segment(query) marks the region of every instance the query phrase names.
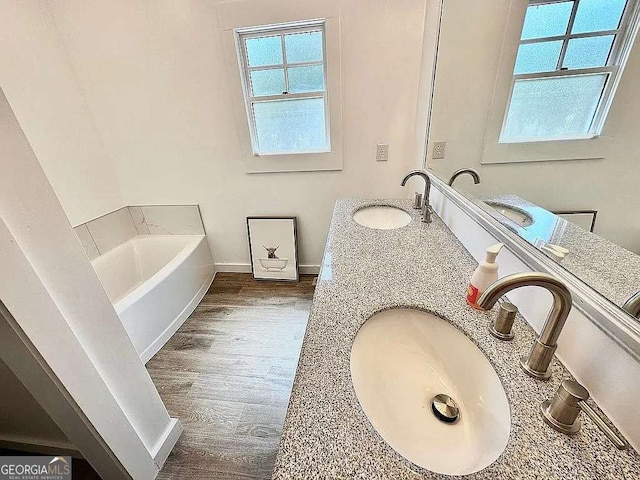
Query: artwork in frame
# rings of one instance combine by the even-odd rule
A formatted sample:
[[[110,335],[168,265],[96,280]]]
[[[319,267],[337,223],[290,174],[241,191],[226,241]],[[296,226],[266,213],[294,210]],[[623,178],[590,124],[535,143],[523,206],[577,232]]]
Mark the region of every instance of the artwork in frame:
[[[253,278],[257,280],[294,281],[299,281],[296,230],[296,217],[247,217],[248,236]]]

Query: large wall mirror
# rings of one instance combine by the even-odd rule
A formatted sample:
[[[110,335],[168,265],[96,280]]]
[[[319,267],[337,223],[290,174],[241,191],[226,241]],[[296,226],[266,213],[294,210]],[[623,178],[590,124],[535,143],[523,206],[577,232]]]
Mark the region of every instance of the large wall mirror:
[[[430,170],[447,182],[458,169],[470,168],[479,174],[480,180],[476,185],[474,175],[459,174],[452,187],[464,194],[502,225],[635,318],[640,314],[640,199],[637,190],[640,183],[640,38],[637,34],[640,21],[640,0],[443,0],[443,4],[426,162]]]

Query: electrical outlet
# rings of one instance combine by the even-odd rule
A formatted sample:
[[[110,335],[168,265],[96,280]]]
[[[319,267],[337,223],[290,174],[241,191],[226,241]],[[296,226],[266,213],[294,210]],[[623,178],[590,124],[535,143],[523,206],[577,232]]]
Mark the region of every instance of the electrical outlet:
[[[432,153],[432,159],[444,159],[445,157],[445,150],[446,142],[435,142],[434,145]]]
[[[376,161],[388,161],[389,157],[389,145],[387,144],[377,144],[376,155]]]

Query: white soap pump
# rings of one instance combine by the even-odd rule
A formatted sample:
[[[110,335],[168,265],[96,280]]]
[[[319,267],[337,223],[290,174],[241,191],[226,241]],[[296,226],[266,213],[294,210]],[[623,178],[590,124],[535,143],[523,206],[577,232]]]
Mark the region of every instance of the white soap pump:
[[[477,301],[487,288],[498,279],[498,265],[496,262],[496,258],[504,245],[503,243],[498,243],[487,248],[485,261],[479,264],[472,276],[470,282],[466,297],[467,303],[473,307],[479,309],[477,305]]]

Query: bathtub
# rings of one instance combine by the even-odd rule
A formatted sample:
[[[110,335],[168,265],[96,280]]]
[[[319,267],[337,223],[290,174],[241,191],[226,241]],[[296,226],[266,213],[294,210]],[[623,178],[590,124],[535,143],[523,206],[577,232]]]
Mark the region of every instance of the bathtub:
[[[191,314],[207,291],[214,277],[213,258],[205,235],[138,235],[91,261],[94,269],[144,364],[155,355]]]

